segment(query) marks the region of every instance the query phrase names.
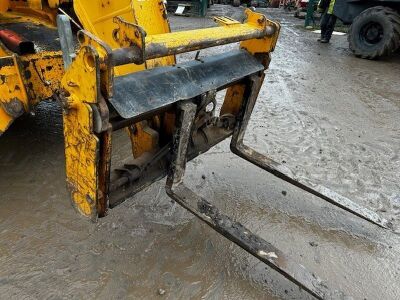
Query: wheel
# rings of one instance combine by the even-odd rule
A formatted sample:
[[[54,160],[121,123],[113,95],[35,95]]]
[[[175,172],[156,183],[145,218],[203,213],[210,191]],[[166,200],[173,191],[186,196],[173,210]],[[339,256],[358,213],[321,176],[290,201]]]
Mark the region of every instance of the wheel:
[[[356,56],[368,59],[376,59],[376,58],[389,55],[396,51],[400,46],[400,15],[394,10],[390,8],[381,6],[376,6],[363,11],[360,15],[355,18],[350,28],[348,38],[350,48]]]
[[[231,4],[235,7],[239,7],[241,3],[241,1],[239,0],[233,0],[233,4]]]

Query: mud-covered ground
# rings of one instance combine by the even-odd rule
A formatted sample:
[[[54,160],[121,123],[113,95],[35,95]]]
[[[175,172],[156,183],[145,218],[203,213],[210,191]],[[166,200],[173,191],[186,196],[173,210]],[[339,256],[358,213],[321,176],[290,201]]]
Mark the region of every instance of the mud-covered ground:
[[[306,293],[214,232],[168,198],[164,191],[164,181],[158,182],[110,212],[106,218],[92,224],[76,215],[69,202],[65,185],[61,112],[55,104],[42,103],[34,116],[21,118],[0,140],[0,299],[190,299],[310,299]],[[355,59],[347,48],[346,37],[334,37],[330,45],[316,43],[316,34],[301,29],[302,22],[279,10],[261,10],[283,25],[281,36],[249,128],[247,140],[255,148],[290,167],[296,175],[327,186],[382,214],[400,228],[400,84],[400,55],[379,61]],[[355,299],[400,299],[400,236],[373,226],[325,203],[265,173],[230,153],[228,143],[224,142],[188,165],[187,182],[208,199],[285,252],[292,258]],[[211,19],[171,17],[172,29],[212,26]],[[130,153],[123,131],[115,135],[116,162]],[[209,14],[239,15],[238,9],[215,5]],[[209,50],[201,55],[209,55],[220,50]],[[192,53],[180,59],[192,59]]]

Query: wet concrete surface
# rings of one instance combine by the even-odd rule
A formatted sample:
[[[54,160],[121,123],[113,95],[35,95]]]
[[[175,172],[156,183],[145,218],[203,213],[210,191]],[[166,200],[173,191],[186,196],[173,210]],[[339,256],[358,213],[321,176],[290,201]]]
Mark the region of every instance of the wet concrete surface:
[[[0,296],[9,299],[199,299],[311,299],[306,293],[210,229],[168,198],[164,190],[164,180],[154,184],[111,211],[107,217],[91,223],[77,215],[71,207],[65,188],[65,181],[61,112],[55,103],[42,103],[34,116],[21,117],[0,139]],[[300,21],[277,9],[263,9],[267,16],[280,21],[284,27],[247,133],[248,144],[290,167],[298,177],[310,179],[343,194],[391,219],[396,229],[400,229],[400,121],[399,54],[379,62],[356,59],[347,48],[346,37],[334,37],[330,45],[317,44],[315,34],[302,29]],[[355,299],[400,299],[400,239],[398,235],[366,223],[275,178],[230,153],[228,143],[224,142],[188,164],[187,183],[221,209],[285,252],[292,258]],[[172,29],[213,26],[210,19],[171,17]],[[115,135],[114,158],[116,162],[123,160],[131,152],[123,131]],[[240,14],[239,9],[217,5],[209,14],[227,14],[237,18]],[[209,55],[221,50],[204,50],[201,55]],[[185,54],[179,60],[193,59],[194,54]],[[224,46],[223,52],[233,46]]]

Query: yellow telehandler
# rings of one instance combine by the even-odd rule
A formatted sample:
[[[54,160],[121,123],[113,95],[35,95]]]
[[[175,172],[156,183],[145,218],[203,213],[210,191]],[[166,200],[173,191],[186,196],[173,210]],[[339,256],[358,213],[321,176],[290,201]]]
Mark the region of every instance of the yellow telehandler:
[[[31,112],[39,102],[50,98],[59,102],[63,109],[63,118],[67,185],[73,205],[81,214],[91,219],[106,216],[107,211],[156,181],[166,177],[166,192],[173,199],[218,232],[271,267],[318,299],[336,298],[340,294],[300,265],[289,259],[278,249],[219,211],[214,205],[184,185],[185,163],[231,136],[231,149],[235,154],[280,178],[349,212],[386,229],[391,225],[375,213],[323,187],[294,178],[286,167],[255,151],[243,143],[244,135],[275,46],[279,35],[280,25],[249,9],[245,11],[246,17],[243,23],[227,17],[216,17],[217,27],[171,33],[163,0],[0,0],[0,135],[22,114]],[[126,138],[133,148],[130,163],[111,170],[112,132],[124,129],[127,133]],[[177,63],[175,55],[230,43],[238,43],[238,49],[214,56],[197,58],[189,62]],[[216,103],[216,92],[227,91],[222,105]],[[220,112],[216,113],[216,107],[221,107]]]

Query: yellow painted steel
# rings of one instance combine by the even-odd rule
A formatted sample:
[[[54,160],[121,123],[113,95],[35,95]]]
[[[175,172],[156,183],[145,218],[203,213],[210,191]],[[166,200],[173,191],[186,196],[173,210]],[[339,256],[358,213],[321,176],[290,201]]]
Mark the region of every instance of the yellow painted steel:
[[[93,219],[105,212],[108,178],[106,173],[110,165],[111,139],[110,124],[100,130],[98,122],[103,112],[101,106],[108,112],[105,102],[112,95],[113,77],[161,66],[172,65],[176,63],[174,54],[242,40],[239,46],[253,54],[273,51],[279,31],[279,25],[266,19],[263,15],[247,10],[247,22],[243,24],[229,18],[217,18],[216,21],[221,27],[171,33],[164,4],[157,0],[27,0],[10,0],[0,3],[0,24],[20,22],[28,22],[54,27],[58,6],[62,3],[72,2],[74,11],[84,29],[79,36],[80,47],[71,66],[65,71],[63,67],[62,55],[61,51],[40,51],[39,53],[19,56],[12,53],[0,44],[0,105],[0,134],[5,131],[17,115],[10,107],[7,103],[16,99],[22,103],[24,111],[28,112],[37,103],[55,94],[60,94],[63,112],[67,183],[73,204],[82,215]],[[172,110],[127,127],[132,145],[133,156],[137,157],[146,152],[153,152],[158,149],[160,132],[171,137],[174,127],[176,115]],[[137,46],[145,58],[148,53],[152,59],[148,59],[141,65],[130,64],[114,67],[112,62],[113,50]],[[237,85],[229,88],[222,109],[226,113],[237,114],[240,108],[244,90],[243,86]],[[268,25],[271,31],[267,34]]]
[[[92,76],[79,79],[84,70],[88,71],[88,55],[82,55],[82,49],[63,78],[62,85],[67,92],[67,108],[63,114],[65,139],[66,171],[68,185],[74,205],[83,215],[92,218],[96,216],[96,203],[100,195],[98,170],[99,166],[98,154],[100,147],[98,139],[93,132],[92,114],[91,107],[86,103],[96,103],[98,99],[99,82],[94,80]],[[109,54],[104,46],[96,40],[99,39],[113,49],[119,48],[120,44],[113,38],[113,31],[119,28],[114,21],[114,17],[119,16],[125,20],[134,24],[139,24],[149,33],[156,34],[170,32],[164,5],[157,1],[74,1],[74,9],[85,29],[92,33],[94,37],[87,35],[81,42],[81,47],[91,47],[91,51],[95,52],[98,60],[104,62]],[[150,151],[155,148],[158,140],[157,133],[143,123],[137,123],[134,130],[128,130],[132,144],[133,154],[137,156],[146,151]],[[174,55],[164,58],[148,61],[142,65],[131,65],[116,67],[115,73],[120,75],[139,71],[156,66],[174,64],[175,60]],[[96,77],[107,86],[107,76]]]
[[[61,51],[46,51],[35,54],[20,56],[20,60],[24,70],[24,76],[23,78],[29,98],[29,102],[31,106],[51,97],[60,89],[60,81],[64,74],[64,66]]]
[[[160,49],[159,58],[149,61],[141,65],[131,64],[114,68],[115,76],[139,71],[161,65],[170,65],[176,62],[171,53],[179,53],[179,49],[187,48],[191,50],[205,48],[211,46],[210,41],[216,45],[247,39],[251,39],[242,43],[241,47],[252,53],[266,53],[273,50],[279,30],[279,25],[269,21],[262,15],[246,10],[247,22],[242,24],[231,19],[220,18],[216,20],[222,27],[170,33],[169,25],[166,18],[164,5],[160,2],[151,0],[135,1],[107,1],[103,0],[91,2],[74,0],[74,8],[84,28],[91,33],[84,33],[80,39],[81,47],[91,47],[99,56],[101,70],[99,80],[104,91],[110,82],[108,78],[113,73],[107,69],[113,67],[108,63],[112,55],[111,50],[130,46],[134,44],[139,47],[145,56],[148,49]],[[96,205],[92,202],[97,202],[100,192],[98,172],[101,158],[96,160],[95,154],[100,152],[101,147],[95,134],[93,124],[90,120],[90,108],[87,103],[98,103],[99,99],[94,93],[99,89],[99,83],[92,78],[83,82],[77,78],[82,75],[82,71],[88,67],[81,50],[63,79],[62,85],[67,92],[66,96],[67,108],[64,113],[67,179],[70,187],[72,198],[77,208],[83,215],[92,217],[96,215]],[[158,133],[146,124],[158,120],[156,115],[152,120],[136,123],[128,127],[132,144],[133,156],[137,157],[146,152],[155,152],[158,146]],[[237,113],[240,107],[244,90],[242,86],[234,86],[228,89],[226,100],[223,109],[227,112]],[[174,128],[175,114],[168,113],[164,119],[164,128]],[[140,41],[140,35],[146,33],[144,46]],[[268,37],[265,31],[269,24],[271,31]],[[141,27],[142,31],[138,30],[137,25]],[[120,17],[117,21],[114,17]]]
[[[31,111],[32,107],[41,101],[52,97],[56,91],[60,89],[60,80],[64,74],[62,55],[61,52],[53,51],[45,52],[23,56],[19,56],[11,53],[0,44],[0,135],[5,132],[12,123],[20,114],[7,113],[7,109],[10,105],[11,101],[16,105],[16,101],[20,101],[23,105],[24,113]]]
[[[266,26],[266,28],[270,28],[274,30],[270,34],[260,39],[253,39],[241,42],[240,44],[241,48],[245,49],[249,52],[253,54],[260,53],[269,53],[274,51],[279,36],[280,28],[280,23],[272,21],[268,19],[263,15],[253,13],[247,9],[246,11],[247,19],[247,23],[253,26]]]
[[[43,9],[42,2],[41,0],[27,0],[28,6],[33,9],[41,10]]]
[[[29,20],[31,19],[34,21],[45,24],[46,25],[50,25],[55,26],[56,24],[57,7],[50,7],[47,1],[37,0],[8,0],[9,4],[9,10],[16,14],[21,14],[19,16]]]
[[[0,135],[7,130],[12,123],[20,114],[15,112],[7,113],[7,108],[11,107],[9,103],[12,101],[14,110],[18,105],[16,101],[21,101],[25,113],[31,111],[34,105],[45,99],[52,97],[55,91],[59,90],[61,78],[64,74],[62,55],[61,51],[44,51],[34,54],[18,55],[7,49],[0,41]],[[43,20],[35,15],[32,17],[13,12],[4,12],[0,14],[0,22],[6,29],[8,23],[23,22],[32,22],[36,24],[43,24],[49,26],[47,20]]]
[[[169,33],[170,29],[168,21],[166,17],[166,11],[162,1],[147,0],[141,1],[122,0],[116,1],[101,0],[97,1],[74,0],[74,9],[85,29],[109,45],[113,50],[121,47],[119,43],[113,38],[113,34],[114,30],[118,29],[118,25],[114,21],[114,17],[121,17],[126,21],[131,23],[140,25],[149,35],[165,33]],[[175,63],[175,59],[173,56],[160,59],[147,61],[145,65],[129,65],[117,67],[115,71],[116,75],[122,75],[143,70],[147,68],[151,68],[155,66],[170,65]]]
[[[5,12],[9,9],[10,3],[10,1],[8,0],[3,0],[1,1],[0,2],[0,13],[4,13]]]
[[[190,48],[190,50],[195,50],[202,49],[211,42],[213,47],[234,41],[243,39],[243,37],[253,35],[253,38],[259,38],[263,36],[262,28],[258,26],[254,26],[251,24],[242,24],[238,23],[230,26],[215,27],[190,31],[186,31],[152,35],[148,35],[146,38],[146,48],[149,49],[155,48],[159,49],[162,48],[167,49],[172,52],[180,52],[179,48]],[[213,39],[220,42],[212,43]],[[194,44],[194,48],[190,46]]]
[[[159,139],[159,133],[153,129],[149,125],[148,127],[147,121],[142,121],[144,122],[139,122],[127,128],[131,139],[132,147],[132,153],[134,158],[138,158],[143,154],[147,152],[151,153],[157,150]]]
[[[23,112],[28,111],[29,104],[28,102],[28,98],[18,65],[17,56],[6,56],[0,58],[0,75],[0,135],[7,130],[15,118],[19,117]]]
[[[38,103],[53,96],[55,92],[60,89],[60,83],[64,73],[62,55],[62,51],[40,51],[36,54],[18,55],[10,51],[0,41],[0,135],[5,132],[19,114],[11,112],[7,113],[7,108],[11,107],[15,110],[18,105],[16,101],[21,101],[25,112],[30,112],[33,107]],[[7,28],[7,24],[20,23],[26,23],[41,24],[45,26],[52,27],[53,23],[48,17],[48,13],[43,13],[40,9],[42,1],[9,1],[8,5],[2,4],[3,11],[0,10],[0,24]],[[56,10],[52,10],[53,17],[54,19]],[[49,13],[50,9],[41,7]],[[13,100],[13,107],[8,103]],[[11,11],[5,12],[7,6]]]
[[[68,188],[71,194],[71,199],[74,206],[82,215],[92,218],[97,218],[98,180],[98,170],[99,140],[93,131],[93,111],[90,105],[96,103],[98,98],[99,86],[98,75],[99,57],[95,49],[91,47],[85,46],[79,52],[74,62],[68,70],[62,80],[62,85],[65,91],[67,102],[64,103],[64,112],[63,116],[66,164],[66,175]]]
[[[72,3],[72,0],[47,0],[48,6],[51,8],[57,8],[61,5],[59,4]]]

